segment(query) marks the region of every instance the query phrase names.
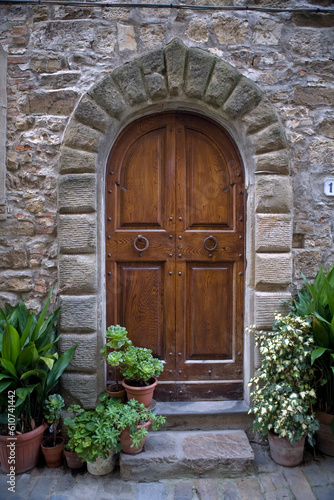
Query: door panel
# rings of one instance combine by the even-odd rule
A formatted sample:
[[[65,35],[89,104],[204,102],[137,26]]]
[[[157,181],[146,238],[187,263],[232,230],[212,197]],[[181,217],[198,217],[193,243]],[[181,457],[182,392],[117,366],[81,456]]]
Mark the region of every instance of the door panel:
[[[165,368],[154,396],[160,400],[233,399],[242,397],[243,328],[244,216],[244,189],[242,164],[231,139],[216,125],[195,115],[179,113],[166,113],[148,117],[133,123],[119,136],[109,158],[106,188],[107,294],[107,325],[118,323],[127,327],[130,337],[136,345],[150,348],[164,362]]]

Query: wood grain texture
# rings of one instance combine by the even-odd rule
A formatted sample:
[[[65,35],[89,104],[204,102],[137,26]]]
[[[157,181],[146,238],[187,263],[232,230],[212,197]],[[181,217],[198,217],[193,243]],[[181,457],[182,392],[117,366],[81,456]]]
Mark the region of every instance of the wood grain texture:
[[[161,384],[155,395],[163,400],[237,399],[242,397],[244,277],[244,181],[241,160],[230,137],[215,124],[196,115],[170,112],[147,117],[133,123],[121,133],[109,157],[106,176],[106,258],[107,280],[107,324],[121,324],[127,327],[130,336],[136,345],[151,348],[164,362],[165,368],[160,377]],[[207,238],[207,249],[203,246]],[[217,249],[210,250],[216,243]]]

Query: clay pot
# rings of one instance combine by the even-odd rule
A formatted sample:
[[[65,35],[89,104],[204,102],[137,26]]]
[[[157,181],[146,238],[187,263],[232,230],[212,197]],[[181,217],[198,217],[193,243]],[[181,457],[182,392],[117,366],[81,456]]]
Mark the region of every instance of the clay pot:
[[[135,446],[131,447],[132,443],[132,440],[130,436],[130,427],[127,427],[121,432],[120,437],[120,441],[122,445],[122,451],[127,454],[137,454],[141,452],[145,443],[146,439],[146,435],[144,438],[141,444],[138,448]],[[149,421],[145,423],[145,424],[137,426],[137,430],[144,426],[148,431],[148,429],[151,423],[150,421]]]
[[[53,437],[48,438],[43,441],[41,447],[43,455],[44,455],[47,467],[52,468],[60,466],[63,462],[63,458],[64,438],[59,436],[56,439],[56,446],[53,446]]]
[[[331,424],[334,418],[334,415],[328,413],[322,412],[317,412],[316,416],[320,423],[320,429],[316,432],[315,436],[316,440],[316,447],[320,452],[330,456],[334,456],[334,435],[331,429]]]
[[[126,392],[125,388],[118,391],[113,390],[113,389],[115,386],[115,384],[111,385],[109,385],[106,389],[106,391],[109,395],[110,399],[112,397],[117,397],[121,399],[121,403],[124,404],[126,401]]]
[[[82,457],[79,457],[75,451],[70,451],[65,448],[64,449],[64,455],[66,460],[67,466],[71,469],[78,469],[82,467],[83,467],[84,463],[81,458]]]
[[[271,457],[277,464],[289,467],[297,466],[302,462],[305,442],[306,435],[297,443],[293,445],[289,443],[286,438],[281,438],[274,434],[270,432],[268,434],[268,438],[270,449]]]
[[[139,403],[143,403],[146,408],[148,408],[152,402],[154,390],[158,382],[157,377],[152,377],[152,382],[149,386],[137,387],[130,385],[128,381],[124,380],[122,381],[122,385],[125,387],[127,395],[128,400],[133,399],[137,400]]]
[[[15,473],[18,474],[28,471],[37,465],[39,461],[42,441],[44,432],[47,427],[47,423],[43,423],[42,425],[31,431],[20,435],[10,436],[0,436],[0,459],[2,467],[5,473],[10,473],[10,462],[13,453],[15,456]],[[10,444],[13,446],[8,447]]]
[[[93,475],[105,475],[109,473],[113,470],[115,466],[114,452],[115,451],[111,450],[108,457],[105,460],[101,457],[97,457],[96,461],[91,463],[87,461],[87,471]]]

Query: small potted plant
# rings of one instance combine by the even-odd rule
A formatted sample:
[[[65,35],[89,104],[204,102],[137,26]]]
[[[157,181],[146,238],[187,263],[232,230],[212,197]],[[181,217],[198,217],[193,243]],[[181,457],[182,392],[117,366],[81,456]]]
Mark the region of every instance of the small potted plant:
[[[124,405],[116,405],[113,410],[116,428],[120,431],[120,440],[123,452],[129,454],[136,454],[142,451],[150,425],[152,426],[152,430],[158,430],[166,421],[165,416],[157,415],[133,398]]]
[[[106,342],[104,346],[100,351],[103,357],[107,360],[108,356],[111,351],[115,352],[114,359],[118,358],[120,363],[124,352],[133,342],[128,338],[126,328],[119,325],[111,325],[106,329],[105,338]],[[115,384],[110,384],[106,389],[110,397],[119,397],[124,404],[126,400],[126,391],[120,381],[120,369],[119,365],[114,364]]]
[[[163,370],[163,364],[159,359],[154,358],[150,349],[133,346],[131,341],[127,337],[127,331],[123,329],[122,345],[111,352],[104,351],[108,364],[113,367],[119,368],[120,372],[125,378],[122,383],[126,390],[128,399],[135,399],[143,403],[147,408],[150,405],[153,397],[154,390],[158,382],[157,378]]]
[[[91,474],[98,475],[102,475],[107,474],[113,470],[114,466],[114,454],[120,451],[121,447],[119,439],[120,431],[116,428],[113,410],[115,403],[114,398],[109,398],[108,393],[104,393],[99,396],[100,403],[94,410],[86,410],[78,405],[73,405],[68,408],[69,412],[73,413],[73,417],[65,417],[64,422],[67,429],[69,439],[68,446],[71,450],[75,451],[82,460],[87,462],[87,469]],[[117,398],[116,401],[121,401]]]
[[[316,371],[316,388],[317,400],[316,404],[317,416],[320,422],[320,428],[316,435],[316,443],[318,450],[330,456],[334,456],[334,265],[332,265],[326,275],[322,267],[320,267],[312,286],[303,274],[302,275],[307,287],[298,293],[298,297],[293,304],[293,309],[299,316],[310,317],[315,344],[311,353],[311,361]]]
[[[302,461],[305,439],[308,435],[309,442],[313,445],[313,434],[318,429],[318,425],[313,408],[316,398],[314,387],[315,376],[314,369],[311,365],[311,354],[314,344],[309,321],[293,315],[285,315],[276,314],[273,330],[267,333],[259,332],[256,337],[256,344],[259,348],[262,358],[259,374],[251,379],[249,385],[254,388],[251,394],[253,401],[253,406],[249,411],[255,415],[253,429],[268,437],[271,455],[274,461],[281,465],[290,466],[298,465]]]
[[[48,467],[53,468],[60,466],[63,460],[63,456],[64,438],[60,436],[57,436],[57,429],[60,418],[61,412],[65,405],[64,400],[60,394],[54,394],[49,396],[45,402],[44,409],[45,409],[44,414],[45,418],[50,425],[50,431],[53,435],[53,436],[44,440],[41,445],[43,454],[45,458]]]

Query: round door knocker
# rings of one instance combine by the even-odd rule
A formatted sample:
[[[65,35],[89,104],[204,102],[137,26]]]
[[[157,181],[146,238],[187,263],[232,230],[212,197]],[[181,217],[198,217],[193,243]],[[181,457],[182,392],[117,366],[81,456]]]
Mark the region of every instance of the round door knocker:
[[[138,235],[135,239],[133,243],[135,250],[139,252],[139,256],[141,257],[143,252],[149,247],[149,242],[147,238],[141,235]],[[143,248],[139,248],[137,245],[137,242],[144,242],[145,244]]]
[[[215,250],[217,248],[218,244],[218,242],[216,238],[211,235],[206,238],[205,239],[203,243],[205,250],[207,250],[209,253],[209,257],[212,257],[212,253],[211,252]],[[207,244],[210,240],[213,244],[213,246],[209,247]]]

